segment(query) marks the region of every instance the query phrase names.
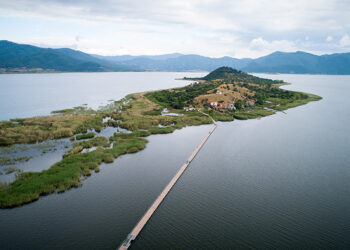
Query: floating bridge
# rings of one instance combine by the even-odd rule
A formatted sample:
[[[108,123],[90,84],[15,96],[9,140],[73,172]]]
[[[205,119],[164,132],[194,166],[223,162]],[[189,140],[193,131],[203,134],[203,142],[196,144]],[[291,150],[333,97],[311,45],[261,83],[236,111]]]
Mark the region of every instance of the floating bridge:
[[[211,134],[213,133],[217,126],[215,121],[213,119],[213,126],[208,133],[201,142],[196,148],[191,155],[164,189],[146,212],[126,238],[118,248],[120,250],[125,250],[129,248],[132,243],[136,238],[146,224],[159,206],[181,176],[187,168],[191,162],[203,146]]]

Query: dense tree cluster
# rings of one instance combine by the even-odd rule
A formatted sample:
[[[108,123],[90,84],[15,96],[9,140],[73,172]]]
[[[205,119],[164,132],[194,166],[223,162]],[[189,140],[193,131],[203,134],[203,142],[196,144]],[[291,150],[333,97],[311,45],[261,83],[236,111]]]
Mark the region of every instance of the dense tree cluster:
[[[210,90],[217,88],[221,83],[209,82],[207,83],[198,83],[192,84],[182,88],[171,90],[165,90],[153,92],[146,94],[147,97],[163,105],[177,109],[181,109],[186,106],[193,103],[194,98],[207,93]]]
[[[248,82],[257,84],[262,85],[270,85],[274,84],[283,83],[283,81],[278,80],[274,80],[257,77],[238,70],[234,69],[230,67],[221,67],[213,71],[206,76],[201,79],[206,80],[208,80],[207,81],[219,79],[224,79],[228,82],[233,83],[238,81],[243,82]]]

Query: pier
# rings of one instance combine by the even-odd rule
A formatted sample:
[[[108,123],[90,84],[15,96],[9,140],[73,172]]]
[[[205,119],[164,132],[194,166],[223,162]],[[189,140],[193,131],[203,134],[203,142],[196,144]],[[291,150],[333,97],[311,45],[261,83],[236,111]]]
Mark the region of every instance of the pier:
[[[125,250],[129,248],[132,243],[136,238],[153,214],[175,184],[187,168],[191,162],[200,150],[207,140],[217,127],[216,123],[212,118],[213,122],[213,126],[208,133],[186,161],[164,189],[144,215],[122,243],[118,249],[121,250]]]

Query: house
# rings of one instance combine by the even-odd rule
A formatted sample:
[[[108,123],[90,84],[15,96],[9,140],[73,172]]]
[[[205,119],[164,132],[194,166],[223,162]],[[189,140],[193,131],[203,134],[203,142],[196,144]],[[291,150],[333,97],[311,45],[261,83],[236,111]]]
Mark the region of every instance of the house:
[[[223,103],[219,104],[216,108],[216,110],[229,110],[230,109],[228,105]]]
[[[255,104],[255,100],[253,99],[248,99],[246,102],[247,105],[250,106],[254,106]]]
[[[216,94],[221,95],[222,95],[222,92],[218,90],[217,89]]]
[[[208,101],[208,104],[212,107],[217,107],[218,103],[215,101]]]
[[[184,109],[186,112],[196,110],[192,107],[184,107]]]
[[[228,109],[232,110],[236,109],[234,105],[234,103],[230,103],[229,105],[228,103]]]
[[[218,103],[215,101],[208,101],[208,103],[213,109],[218,110],[231,110],[235,109],[234,103],[224,104],[226,103]]]
[[[225,107],[227,106],[221,105],[218,106],[214,109],[219,110],[226,110],[227,108]]]

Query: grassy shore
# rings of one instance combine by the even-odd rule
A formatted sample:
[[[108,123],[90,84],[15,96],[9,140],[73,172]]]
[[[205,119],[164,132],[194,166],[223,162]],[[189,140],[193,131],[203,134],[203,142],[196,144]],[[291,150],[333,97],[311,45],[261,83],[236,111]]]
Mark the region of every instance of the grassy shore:
[[[285,100],[277,98],[269,98],[269,102],[270,101],[275,104],[273,108],[274,109],[278,111],[282,111],[285,110],[299,106],[307,104],[308,102],[321,100],[322,98],[316,95],[311,94],[307,93],[302,93],[308,96],[306,97],[308,98],[303,99]]]
[[[241,120],[253,119],[268,116],[274,114],[275,114],[275,112],[270,110],[268,110],[261,108],[260,109],[256,108],[254,109],[247,110],[243,111],[238,111],[233,114],[234,118]]]

